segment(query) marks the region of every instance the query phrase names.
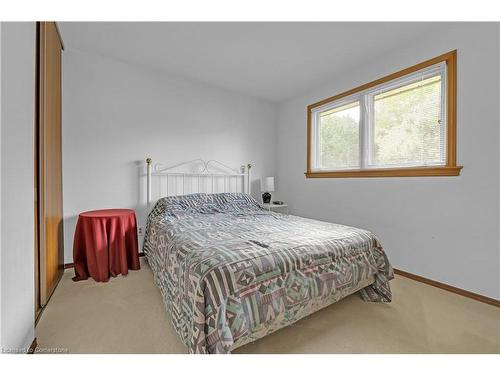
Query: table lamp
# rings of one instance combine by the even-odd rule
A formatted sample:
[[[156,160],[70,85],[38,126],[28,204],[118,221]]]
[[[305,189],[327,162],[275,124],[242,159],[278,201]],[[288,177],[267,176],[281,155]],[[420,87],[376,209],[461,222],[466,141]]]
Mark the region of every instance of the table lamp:
[[[275,187],[274,186],[274,177],[263,177],[260,182],[261,188],[261,192],[265,192],[262,195],[262,199],[263,203],[270,203],[271,199],[271,195],[270,192],[274,192]]]

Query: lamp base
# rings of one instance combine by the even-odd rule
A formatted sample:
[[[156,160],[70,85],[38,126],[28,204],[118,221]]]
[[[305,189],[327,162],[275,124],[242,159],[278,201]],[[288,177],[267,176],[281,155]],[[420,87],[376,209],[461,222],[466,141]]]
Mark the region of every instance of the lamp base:
[[[268,192],[264,192],[266,193],[262,194],[262,199],[263,203],[267,204],[270,203],[271,199],[271,194]]]

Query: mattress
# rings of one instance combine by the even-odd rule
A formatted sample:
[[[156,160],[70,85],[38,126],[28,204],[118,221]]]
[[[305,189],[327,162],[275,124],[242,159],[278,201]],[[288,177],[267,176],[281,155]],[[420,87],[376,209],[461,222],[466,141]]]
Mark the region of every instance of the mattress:
[[[355,292],[365,301],[390,302],[392,297],[389,282],[393,277],[393,270],[377,238],[369,231],[357,228],[271,212],[264,209],[249,195],[233,193],[216,194],[196,194],[163,198],[158,201],[148,217],[143,248],[173,325],[180,338],[191,353],[228,353],[235,348],[260,338],[290,324]]]

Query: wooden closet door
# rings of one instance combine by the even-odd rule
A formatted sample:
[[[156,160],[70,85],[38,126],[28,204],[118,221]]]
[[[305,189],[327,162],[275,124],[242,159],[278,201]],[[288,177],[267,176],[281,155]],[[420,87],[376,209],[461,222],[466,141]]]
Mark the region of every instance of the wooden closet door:
[[[40,305],[44,306],[56,287],[63,273],[64,267],[62,189],[62,160],[61,137],[62,114],[61,105],[61,60],[62,44],[55,22],[39,22],[39,101],[39,217],[40,281]]]

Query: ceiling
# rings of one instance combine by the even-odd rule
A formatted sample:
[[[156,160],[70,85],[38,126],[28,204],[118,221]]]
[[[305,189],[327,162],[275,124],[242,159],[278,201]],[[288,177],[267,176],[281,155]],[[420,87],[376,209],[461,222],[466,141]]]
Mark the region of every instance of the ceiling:
[[[66,50],[74,49],[98,54],[156,69],[162,69],[170,73],[219,87],[276,102],[282,101],[318,86],[325,80],[330,79],[367,59],[374,58],[406,44],[442,26],[438,23],[344,23],[337,22],[319,23],[230,23],[110,22],[61,22],[59,25]]]

